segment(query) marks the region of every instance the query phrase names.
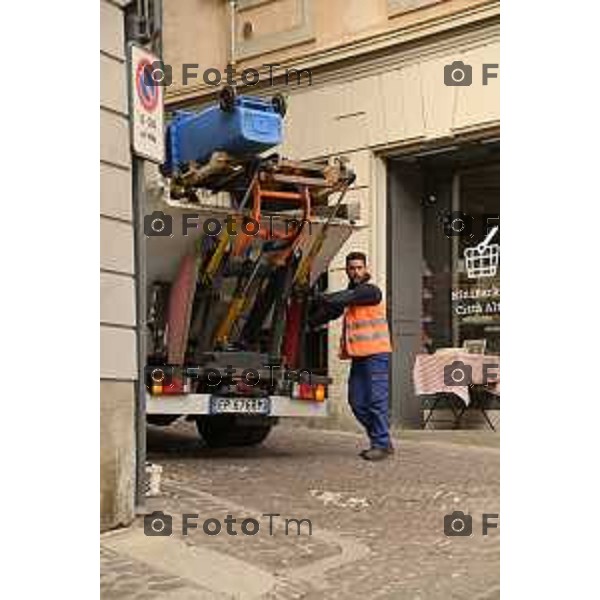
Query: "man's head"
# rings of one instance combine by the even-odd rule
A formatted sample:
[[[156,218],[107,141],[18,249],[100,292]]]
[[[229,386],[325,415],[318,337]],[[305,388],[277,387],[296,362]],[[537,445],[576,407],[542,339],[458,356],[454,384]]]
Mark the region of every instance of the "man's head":
[[[367,259],[365,254],[361,252],[351,252],[346,257],[346,272],[349,279],[352,283],[357,284],[369,278],[366,262]]]

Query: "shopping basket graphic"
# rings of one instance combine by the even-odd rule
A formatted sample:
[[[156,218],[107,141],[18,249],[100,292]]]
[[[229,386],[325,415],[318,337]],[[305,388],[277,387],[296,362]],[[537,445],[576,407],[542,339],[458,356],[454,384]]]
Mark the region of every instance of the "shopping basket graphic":
[[[468,278],[475,278],[492,277],[496,275],[499,262],[500,250],[499,244],[490,244],[490,242],[497,232],[499,228],[495,225],[489,232],[484,241],[474,247],[466,248],[464,254],[466,268]]]

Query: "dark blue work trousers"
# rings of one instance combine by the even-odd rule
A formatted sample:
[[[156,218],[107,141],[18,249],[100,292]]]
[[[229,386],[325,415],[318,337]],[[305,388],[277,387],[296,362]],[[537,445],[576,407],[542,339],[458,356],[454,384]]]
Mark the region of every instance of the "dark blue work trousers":
[[[370,440],[372,448],[386,448],[390,446],[388,406],[389,387],[388,382],[389,354],[383,353],[364,357],[352,359],[349,382],[349,404],[356,418],[365,429]]]

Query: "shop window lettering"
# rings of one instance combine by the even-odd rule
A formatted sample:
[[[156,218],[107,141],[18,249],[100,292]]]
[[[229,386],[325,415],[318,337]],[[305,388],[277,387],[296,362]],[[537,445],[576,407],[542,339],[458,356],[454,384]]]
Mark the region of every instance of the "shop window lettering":
[[[452,289],[452,293],[453,313],[460,318],[471,317],[498,317],[500,312],[500,290],[499,285],[494,284],[484,287],[477,287],[471,286]]]
[[[477,302],[470,304],[460,303],[455,306],[454,309],[455,314],[460,317],[464,316],[483,315],[497,315],[500,311],[500,303],[495,301],[488,302]]]
[[[498,298],[500,295],[500,288],[497,286],[491,286],[486,288],[458,288],[452,289],[452,301],[469,300],[474,300],[486,298]]]

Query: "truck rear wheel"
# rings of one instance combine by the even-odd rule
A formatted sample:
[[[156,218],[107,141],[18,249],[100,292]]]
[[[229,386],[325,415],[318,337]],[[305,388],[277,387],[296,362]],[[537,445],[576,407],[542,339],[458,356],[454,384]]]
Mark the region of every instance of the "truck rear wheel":
[[[268,420],[254,421],[246,423],[236,420],[236,417],[232,415],[216,415],[214,416],[203,416],[195,418],[198,431],[208,447],[215,448],[249,446],[257,445],[264,441],[268,435],[274,423]]]

